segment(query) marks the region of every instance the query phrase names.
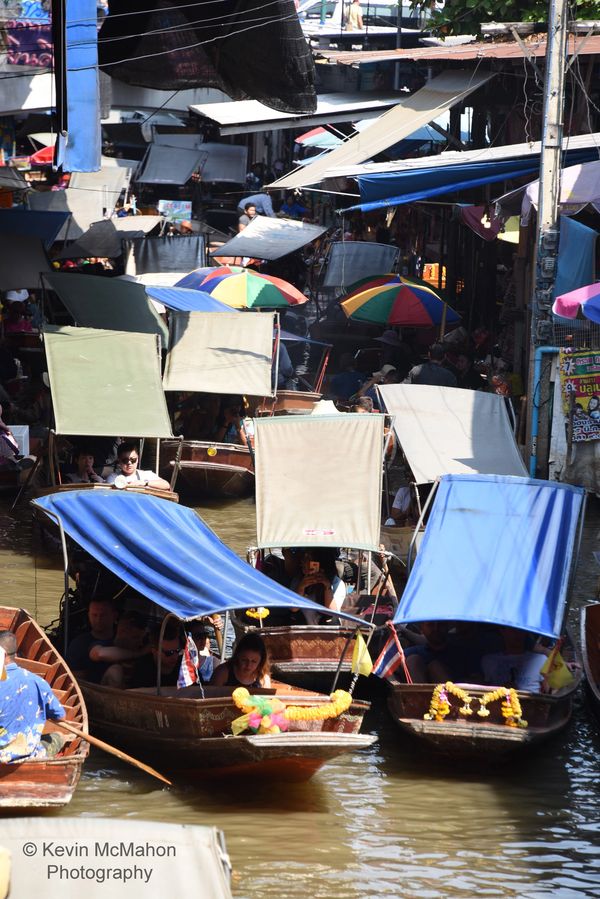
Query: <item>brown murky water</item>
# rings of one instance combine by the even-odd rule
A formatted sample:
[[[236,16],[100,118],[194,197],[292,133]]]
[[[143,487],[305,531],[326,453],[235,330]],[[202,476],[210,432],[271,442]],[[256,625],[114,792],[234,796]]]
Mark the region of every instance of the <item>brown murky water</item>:
[[[369,751],[343,757],[323,768],[313,780],[304,785],[264,787],[249,782],[243,792],[220,788],[158,789],[149,778],[101,753],[93,752],[71,805],[57,815],[122,817],[215,825],[224,831],[234,869],[233,890],[237,899],[309,899],[357,899],[361,897],[527,897],[600,897],[600,823],[598,811],[600,731],[581,695],[570,729],[535,756],[492,772],[456,770],[452,765],[424,755],[396,731],[383,707],[372,710],[366,726],[380,737]],[[6,500],[0,500],[0,553],[4,603],[24,606],[44,624],[55,617],[62,586],[61,557],[44,546],[32,530],[26,507],[11,517]],[[216,533],[242,555],[253,538],[253,503],[245,501],[201,511]],[[589,512],[578,572],[572,622],[577,624],[577,607],[594,596],[598,571],[591,552],[598,547],[599,507]],[[194,895],[201,895],[200,885],[190,885]]]

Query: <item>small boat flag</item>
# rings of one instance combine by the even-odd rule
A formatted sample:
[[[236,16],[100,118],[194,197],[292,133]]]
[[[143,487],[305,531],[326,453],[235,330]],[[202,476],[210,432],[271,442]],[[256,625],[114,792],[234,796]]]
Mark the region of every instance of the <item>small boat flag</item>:
[[[0,680],[7,680],[7,675],[5,665],[5,659],[6,653],[4,649],[0,647]]]
[[[368,649],[367,645],[359,630],[356,632],[355,643],[353,652],[351,670],[353,674],[360,674],[368,677],[373,669],[373,664]]]
[[[544,678],[545,685],[552,690],[558,690],[564,687],[569,686],[574,682],[575,678],[557,648],[551,652],[540,671]]]
[[[186,643],[183,652],[177,683],[178,689],[198,683],[200,679],[198,668],[199,664],[199,653],[191,634],[186,634]]]
[[[373,669],[373,674],[381,678],[388,678],[395,672],[398,667],[405,664],[404,652],[394,631],[389,637],[374,664]]]

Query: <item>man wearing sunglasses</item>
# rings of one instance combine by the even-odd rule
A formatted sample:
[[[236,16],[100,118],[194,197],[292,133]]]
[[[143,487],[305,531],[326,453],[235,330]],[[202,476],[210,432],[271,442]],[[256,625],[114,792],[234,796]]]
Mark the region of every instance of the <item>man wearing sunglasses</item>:
[[[118,448],[118,455],[117,459],[120,470],[109,475],[107,479],[107,484],[113,484],[118,487],[149,487],[159,490],[170,490],[170,484],[151,470],[138,470],[139,458],[139,450],[136,444],[132,442],[123,442]]]
[[[160,656],[161,686],[176,686],[177,682],[182,652],[182,641],[179,629],[172,625],[167,625],[159,648],[160,627],[156,628],[151,635],[151,653],[140,657],[135,661],[129,686],[133,688],[140,687],[152,687],[157,685],[158,662]]]

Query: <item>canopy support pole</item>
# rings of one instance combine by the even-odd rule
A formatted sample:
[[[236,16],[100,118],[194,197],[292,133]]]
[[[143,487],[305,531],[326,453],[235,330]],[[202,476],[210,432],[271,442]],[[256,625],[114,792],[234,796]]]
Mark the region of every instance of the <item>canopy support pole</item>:
[[[439,485],[440,479],[436,478],[429,495],[423,507],[409,546],[406,565],[407,575],[410,573],[412,565],[412,558],[414,548],[418,534],[423,524],[425,516],[432,502]]]
[[[157,652],[157,672],[156,695],[160,695],[162,668],[162,645],[167,623],[170,618],[177,618],[177,616],[170,612],[167,612],[161,623],[158,641]]]
[[[225,658],[227,639],[227,635],[230,619],[230,614],[228,609],[225,613],[224,620],[223,634],[222,643],[220,649],[220,660],[222,664],[225,660]]]
[[[176,456],[173,467],[173,471],[171,476],[170,487],[171,492],[175,492],[175,486],[181,470],[181,460],[184,438],[182,434],[179,439],[179,445],[176,452]]]

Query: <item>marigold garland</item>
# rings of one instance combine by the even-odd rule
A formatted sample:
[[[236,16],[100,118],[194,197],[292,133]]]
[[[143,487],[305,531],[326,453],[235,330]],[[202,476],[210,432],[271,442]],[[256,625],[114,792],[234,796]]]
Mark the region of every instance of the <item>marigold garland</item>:
[[[451,709],[449,694],[456,696],[463,704],[459,709],[459,713],[466,717],[474,714],[470,704],[476,699],[479,703],[478,716],[484,718],[489,716],[490,712],[487,706],[491,702],[502,699],[501,712],[507,726],[512,727],[527,727],[528,722],[522,719],[522,710],[516,689],[503,687],[487,692],[481,698],[473,697],[466,691],[449,681],[435,686],[431,699],[429,711],[424,715],[424,720],[434,720],[440,723],[447,717]]]
[[[245,714],[232,722],[232,731],[236,735],[249,728],[253,733],[279,733],[288,729],[290,721],[313,721],[337,717],[348,709],[352,702],[352,695],[342,690],[336,690],[330,697],[331,702],[318,706],[303,707],[299,706],[285,706],[277,697],[251,696],[245,687],[237,687],[232,694],[233,703]]]
[[[247,617],[254,618],[252,619],[262,620],[269,616],[270,612],[267,608],[263,607],[249,608],[245,613]]]

